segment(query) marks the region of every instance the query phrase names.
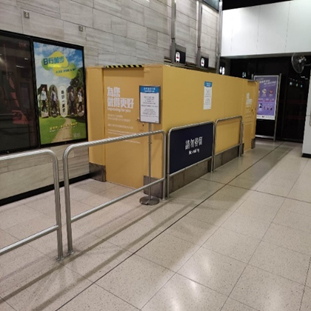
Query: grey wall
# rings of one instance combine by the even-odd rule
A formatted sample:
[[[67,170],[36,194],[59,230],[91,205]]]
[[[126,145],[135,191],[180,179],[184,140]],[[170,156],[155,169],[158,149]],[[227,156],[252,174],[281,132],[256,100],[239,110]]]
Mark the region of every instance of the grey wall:
[[[54,0],[0,0],[0,29],[81,45],[85,47],[85,54],[86,66],[90,66],[114,64],[138,64],[154,62],[163,62],[165,56],[169,57],[170,40],[171,0]],[[196,54],[197,19],[197,2],[193,0],[177,0],[176,43],[187,47],[187,62],[195,62]],[[218,13],[206,6],[203,7],[202,51],[210,55],[210,66],[215,67],[215,56],[218,18]],[[24,9],[30,13],[30,19],[24,19],[23,14]],[[79,31],[78,25],[83,25],[83,32]]]

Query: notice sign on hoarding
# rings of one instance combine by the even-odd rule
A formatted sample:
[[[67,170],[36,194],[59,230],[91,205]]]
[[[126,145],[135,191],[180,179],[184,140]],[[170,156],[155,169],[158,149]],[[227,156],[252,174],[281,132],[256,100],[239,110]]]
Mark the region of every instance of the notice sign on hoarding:
[[[189,166],[199,162],[203,160],[212,156],[213,136],[213,131],[214,127],[213,123],[208,123],[195,126],[170,131],[170,161],[169,165],[170,165],[169,173],[171,174]]]
[[[203,108],[204,110],[208,110],[211,109],[212,103],[212,82],[209,82],[205,81],[204,84],[204,103]]]
[[[254,80],[259,82],[259,94],[258,98],[257,119],[275,120],[277,103],[278,91],[279,80],[279,76],[254,76]]]
[[[141,86],[139,87],[140,95],[140,120],[141,122],[152,123],[160,123],[160,87],[158,86]]]

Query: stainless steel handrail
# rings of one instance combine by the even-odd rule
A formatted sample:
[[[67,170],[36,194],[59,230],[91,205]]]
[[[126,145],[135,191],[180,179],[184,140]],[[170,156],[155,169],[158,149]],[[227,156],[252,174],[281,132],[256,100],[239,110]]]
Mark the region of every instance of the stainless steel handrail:
[[[52,158],[53,166],[54,193],[55,199],[55,205],[56,225],[53,226],[39,232],[21,240],[17,242],[0,249],[0,256],[33,241],[50,233],[57,231],[57,238],[58,260],[61,260],[63,257],[62,232],[61,215],[60,194],[59,185],[59,170],[58,161],[57,157],[53,151],[48,149],[44,149],[40,150],[32,151],[22,153],[5,156],[0,156],[0,161],[4,161],[26,157],[45,154],[50,156]]]
[[[233,148],[239,146],[239,157],[243,156],[242,155],[243,139],[244,126],[243,123],[243,117],[241,116],[234,116],[232,117],[217,119],[215,123],[214,137],[213,152],[213,157],[212,172],[215,168],[215,156],[217,155],[216,152],[216,144],[217,130],[217,126],[219,122],[227,121],[229,120],[240,119],[240,127],[239,140],[239,144],[233,146],[228,149],[228,150]]]
[[[159,183],[163,182],[163,199],[165,199],[165,193],[166,185],[165,187],[166,164],[166,134],[162,129],[157,131],[141,133],[123,136],[114,138],[110,138],[94,141],[75,144],[71,145],[65,149],[63,156],[64,185],[65,191],[66,218],[68,250],[68,254],[72,254],[73,252],[72,226],[70,225],[74,222],[111,205],[134,194]],[[132,191],[126,194],[93,208],[74,217],[71,217],[71,211],[69,179],[69,166],[68,159],[69,155],[72,150],[85,147],[89,147],[106,144],[138,138],[147,136],[156,135],[161,133],[163,137],[163,158],[162,169],[163,177],[153,182]]]
[[[168,139],[167,158],[167,178],[166,182],[167,190],[167,197],[169,197],[170,191],[170,177],[171,177],[192,167],[199,164],[209,160],[212,159],[213,161],[213,156],[207,158],[203,160],[191,165],[171,174],[170,173],[170,149],[171,137],[171,133],[174,131],[197,126],[208,124],[213,124],[213,136],[215,132],[215,124],[212,120],[207,122],[203,122],[181,126],[171,128],[168,133]],[[212,145],[212,149],[213,151],[213,147]]]

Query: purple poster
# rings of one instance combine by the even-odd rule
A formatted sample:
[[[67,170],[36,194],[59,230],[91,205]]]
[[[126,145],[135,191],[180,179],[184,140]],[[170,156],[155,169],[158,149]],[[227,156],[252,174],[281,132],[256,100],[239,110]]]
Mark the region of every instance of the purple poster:
[[[258,108],[257,109],[257,119],[275,120],[277,101],[279,78],[279,76],[254,76],[254,80],[259,82]]]

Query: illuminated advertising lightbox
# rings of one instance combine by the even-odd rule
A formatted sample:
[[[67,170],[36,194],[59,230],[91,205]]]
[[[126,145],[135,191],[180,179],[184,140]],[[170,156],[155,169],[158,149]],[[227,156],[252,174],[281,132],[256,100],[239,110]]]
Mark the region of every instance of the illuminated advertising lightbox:
[[[86,124],[85,80],[84,77],[84,69],[83,50],[78,48],[73,48],[38,42],[34,42],[34,48],[37,98],[39,118],[40,140],[43,145],[86,139],[87,135]]]
[[[258,98],[257,119],[275,120],[277,102],[278,90],[279,80],[279,76],[254,76],[254,80],[259,82],[259,94]]]

